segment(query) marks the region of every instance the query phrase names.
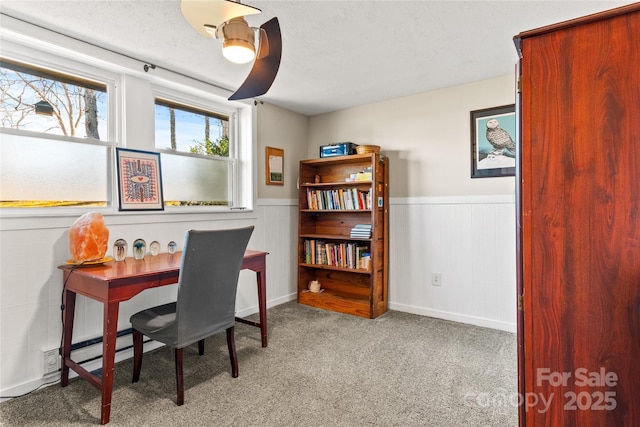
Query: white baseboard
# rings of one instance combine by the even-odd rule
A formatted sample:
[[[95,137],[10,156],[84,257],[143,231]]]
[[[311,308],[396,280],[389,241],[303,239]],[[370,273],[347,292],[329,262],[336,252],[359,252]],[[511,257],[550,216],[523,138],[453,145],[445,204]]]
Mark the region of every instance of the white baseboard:
[[[296,299],[298,294],[293,293],[271,300],[267,301],[267,309],[276,306]],[[258,313],[259,310],[257,305],[253,306],[250,306],[236,312],[236,317],[245,317],[253,314]]]
[[[389,303],[389,309],[414,314],[452,321],[509,332],[516,333],[516,324],[479,317],[462,314],[424,308],[400,304]]]

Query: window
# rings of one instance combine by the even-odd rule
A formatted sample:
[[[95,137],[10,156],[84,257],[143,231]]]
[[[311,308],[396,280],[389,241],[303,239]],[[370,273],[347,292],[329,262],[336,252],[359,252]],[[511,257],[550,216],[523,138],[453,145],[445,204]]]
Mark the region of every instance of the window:
[[[0,122],[3,128],[19,129],[71,137],[89,138],[100,140],[100,134],[107,140],[107,116],[106,112],[107,96],[106,85],[3,59],[0,62]]]
[[[109,168],[111,144],[100,140],[108,140],[107,84],[2,58],[0,62],[0,123],[2,130],[2,141],[0,145],[0,207],[105,206],[109,203]]]
[[[229,157],[229,116],[175,103],[170,101],[158,98],[155,103],[155,142],[156,148],[165,148],[184,152],[225,157]]]
[[[163,98],[155,98],[155,145],[161,152],[165,206],[233,206],[233,184],[236,164],[232,126],[233,120],[230,115],[208,109],[176,102]]]

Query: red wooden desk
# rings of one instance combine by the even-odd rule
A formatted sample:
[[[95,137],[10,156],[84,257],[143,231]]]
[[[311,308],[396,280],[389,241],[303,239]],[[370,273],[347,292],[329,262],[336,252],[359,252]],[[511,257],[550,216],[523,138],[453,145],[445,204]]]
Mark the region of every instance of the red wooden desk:
[[[113,381],[119,305],[120,301],[126,301],[146,289],[178,283],[182,252],[174,254],[163,253],[156,256],[146,256],[142,261],[129,258],[122,262],[111,261],[101,265],[77,267],[70,265],[59,266],[64,276],[63,309],[62,364],[61,387],[68,386],[69,367],[100,390],[102,394],[101,424],[109,423]],[[103,302],[103,364],[101,378],[91,373],[70,358],[76,295],[78,294]],[[246,250],[241,268],[256,272],[257,280],[259,311],[259,323],[236,317],[236,321],[260,327],[262,346],[267,347],[266,294],[266,252]]]

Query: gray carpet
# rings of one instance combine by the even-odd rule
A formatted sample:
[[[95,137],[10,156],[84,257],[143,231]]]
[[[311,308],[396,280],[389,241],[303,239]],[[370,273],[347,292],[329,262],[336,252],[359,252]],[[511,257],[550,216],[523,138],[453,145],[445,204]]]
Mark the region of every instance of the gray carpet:
[[[163,347],[144,355],[140,383],[131,384],[132,360],[116,364],[110,426],[117,426],[381,426],[517,426],[516,336],[510,333],[393,311],[373,320],[320,310],[291,302],[269,309],[269,347],[261,348],[258,328],[240,324],[235,327],[240,377],[232,379],[224,332],[207,340],[204,356],[198,356],[196,345],[185,350],[185,405],[175,406],[175,382],[172,350]],[[99,424],[100,396],[98,390],[83,380],[75,379],[64,389],[57,384],[0,404],[0,426],[94,426]]]

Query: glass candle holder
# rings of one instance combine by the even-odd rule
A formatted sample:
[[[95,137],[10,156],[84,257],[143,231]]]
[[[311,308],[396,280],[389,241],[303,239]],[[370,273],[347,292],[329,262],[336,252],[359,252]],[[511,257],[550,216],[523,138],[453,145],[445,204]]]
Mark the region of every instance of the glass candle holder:
[[[123,261],[124,261],[127,255],[128,247],[128,246],[127,242],[123,239],[119,239],[114,242],[113,251],[113,255],[116,262]]]
[[[140,260],[144,258],[146,251],[146,244],[145,240],[141,239],[136,239],[133,244],[133,249],[132,247],[134,257],[136,260]]]
[[[168,253],[170,254],[174,254],[177,250],[177,245],[174,241],[170,241],[167,246]]]
[[[152,241],[149,247],[150,251],[150,253],[152,256],[156,256],[159,254],[160,250],[160,243],[157,241]]]

